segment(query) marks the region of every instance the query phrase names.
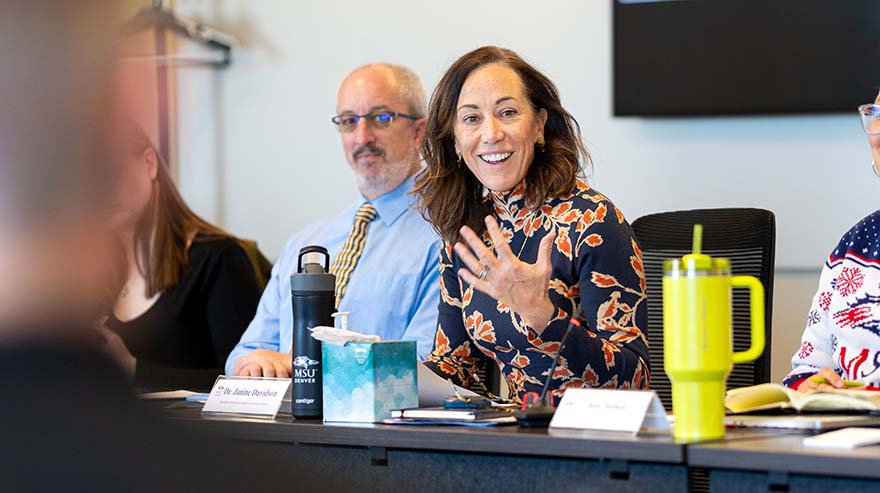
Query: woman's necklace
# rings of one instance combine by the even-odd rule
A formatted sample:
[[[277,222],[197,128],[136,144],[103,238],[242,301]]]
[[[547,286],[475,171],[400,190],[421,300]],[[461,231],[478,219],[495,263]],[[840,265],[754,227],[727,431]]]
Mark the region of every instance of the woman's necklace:
[[[524,251],[526,245],[531,236],[526,236],[516,256],[517,260],[521,260],[521,256]],[[537,217],[539,210],[535,210],[530,212],[526,219],[529,222],[524,222],[523,225],[528,224],[533,222]],[[490,238],[490,244],[491,248],[495,248],[494,242]]]
[[[537,217],[537,215],[540,211],[540,207],[531,211],[526,218],[528,222],[523,225],[528,224],[533,222]],[[526,236],[522,244],[516,257],[519,261],[521,256],[529,239],[532,236]],[[495,194],[491,191],[489,189],[484,187],[483,192],[484,199],[488,199],[489,194]],[[505,209],[508,216],[513,217],[509,210],[505,202]],[[494,243],[490,238],[489,242],[489,246],[494,249]],[[497,198],[498,196],[496,193],[495,195]]]
[[[531,236],[525,236],[525,237],[518,254],[517,255],[517,259],[520,259],[526,245]],[[528,224],[533,223],[537,216],[538,210],[534,210],[527,216]]]

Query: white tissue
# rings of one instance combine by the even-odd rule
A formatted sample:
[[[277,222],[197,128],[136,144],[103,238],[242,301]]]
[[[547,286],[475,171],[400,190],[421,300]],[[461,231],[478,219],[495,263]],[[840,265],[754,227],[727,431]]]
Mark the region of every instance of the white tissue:
[[[341,329],[333,327],[321,326],[310,329],[311,335],[314,339],[334,345],[342,346],[349,342],[362,343],[374,343],[382,340],[378,335],[368,335],[355,332],[345,329]]]

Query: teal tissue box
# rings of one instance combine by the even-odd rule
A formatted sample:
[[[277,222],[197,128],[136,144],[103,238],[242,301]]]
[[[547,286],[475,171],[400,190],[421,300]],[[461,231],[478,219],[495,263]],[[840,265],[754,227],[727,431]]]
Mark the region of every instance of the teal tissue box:
[[[391,409],[418,407],[417,362],[416,341],[383,341],[374,343],[348,343],[344,346],[322,343],[323,409],[324,422],[377,422],[391,417]]]

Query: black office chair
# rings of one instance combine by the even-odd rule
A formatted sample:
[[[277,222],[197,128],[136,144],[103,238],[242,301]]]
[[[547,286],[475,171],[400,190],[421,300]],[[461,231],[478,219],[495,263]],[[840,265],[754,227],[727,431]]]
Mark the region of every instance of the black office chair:
[[[256,241],[252,240],[239,238],[238,242],[247,255],[252,265],[256,277],[261,289],[265,289],[268,282],[271,277],[271,272],[273,265],[258,248]]]
[[[487,357],[482,356],[479,361],[476,373],[482,384],[474,382],[467,389],[482,395],[487,390],[493,394],[500,396],[501,388],[503,384],[501,372],[496,363]]]
[[[683,256],[691,251],[694,224],[703,224],[703,253],[716,257],[730,258],[732,275],[750,275],[759,278],[765,287],[765,351],[759,359],[753,362],[735,365],[727,383],[728,389],[754,385],[770,381],[770,359],[772,306],[775,252],[775,215],[768,210],[745,208],[727,208],[666,212],[644,216],[634,221],[632,226],[642,249],[647,284],[648,306],[648,320],[647,333],[651,366],[650,387],[657,392],[668,411],[672,411],[671,385],[663,367],[663,314],[662,281],[664,260]],[[734,351],[744,351],[750,346],[750,315],[748,290],[735,289],[732,301]]]

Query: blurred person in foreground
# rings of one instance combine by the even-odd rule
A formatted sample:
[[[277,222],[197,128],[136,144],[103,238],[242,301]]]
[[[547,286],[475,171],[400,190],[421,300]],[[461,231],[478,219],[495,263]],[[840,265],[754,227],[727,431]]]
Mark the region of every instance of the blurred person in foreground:
[[[107,18],[113,18],[114,1],[57,2],[0,0],[0,58],[5,62],[0,77],[0,285],[0,394],[5,399],[0,411],[0,472],[4,491],[267,491],[270,485],[289,484],[291,475],[308,482],[294,463],[281,465],[243,443],[235,445],[234,461],[230,446],[190,434],[182,425],[164,421],[141,407],[120,369],[105,356],[93,320],[109,306],[109,289],[119,280],[117,243],[102,228],[102,214],[98,202],[104,188],[98,163],[103,163],[98,127],[83,122],[105,122],[103,97],[107,92]]]

